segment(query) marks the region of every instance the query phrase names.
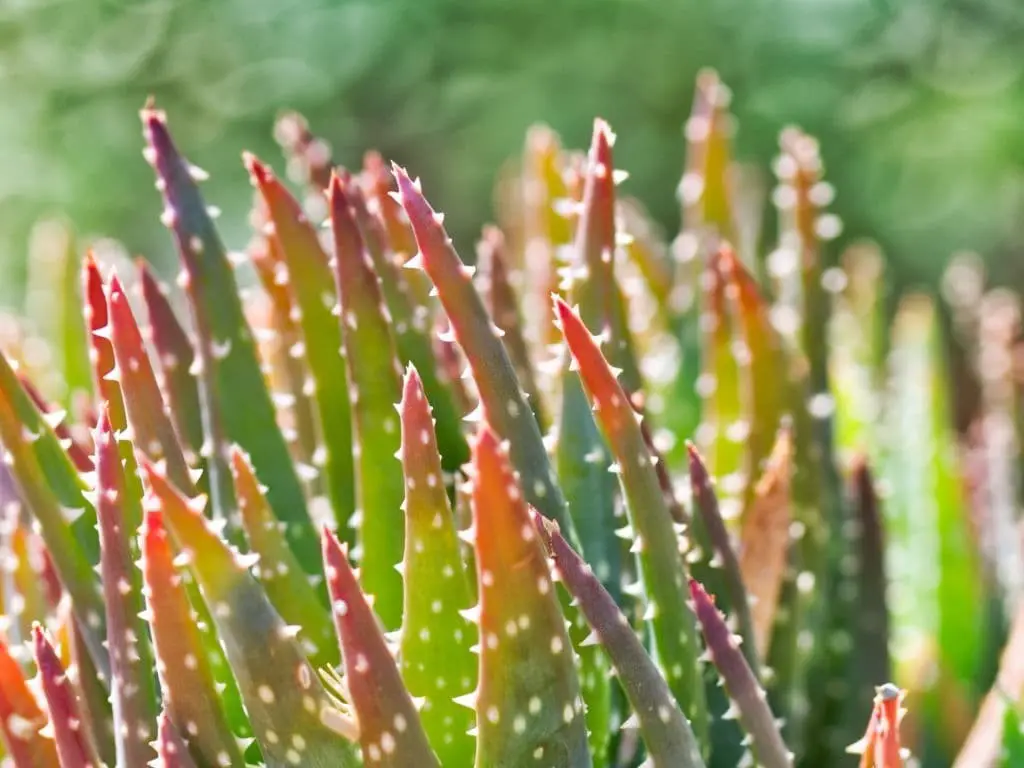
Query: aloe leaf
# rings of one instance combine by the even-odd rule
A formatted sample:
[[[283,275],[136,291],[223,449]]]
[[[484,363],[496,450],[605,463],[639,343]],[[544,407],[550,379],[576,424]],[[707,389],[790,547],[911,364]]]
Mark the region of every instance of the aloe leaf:
[[[144,765],[155,756],[149,744],[154,735],[151,729],[157,714],[157,695],[147,625],[139,616],[143,602],[139,587],[140,575],[134,564],[129,544],[129,529],[134,530],[131,519],[138,510],[139,499],[131,497],[132,491],[126,486],[125,473],[111,423],[108,409],[104,406],[96,439],[97,493],[97,509],[101,547],[101,576],[106,612],[107,646],[109,651],[112,676],[111,690],[118,766]]]
[[[51,559],[63,585],[71,597],[76,617],[97,667],[107,680],[109,668],[108,657],[102,641],[105,636],[103,607],[98,583],[85,547],[88,542],[77,535],[78,526],[67,522],[63,505],[42,469],[39,456],[45,436],[34,436],[31,432],[32,426],[20,421],[6,391],[0,394],[0,436],[4,449],[4,459],[17,483],[22,500],[37,522]],[[13,374],[0,354],[0,379],[5,372]],[[67,461],[68,480],[77,477],[65,454],[61,454]],[[28,401],[38,420],[36,428],[42,427],[41,417]],[[55,467],[63,473],[64,467],[59,464]],[[92,535],[97,536],[93,522]]]
[[[698,582],[690,580],[690,592],[710,656],[737,711],[741,725],[752,741],[750,745],[757,763],[768,768],[792,768],[793,756],[786,746],[774,716],[767,703],[766,694],[756,679],[739,647],[740,639],[732,633],[713,601]]]
[[[742,521],[739,546],[739,571],[751,599],[753,637],[745,637],[745,643],[752,643],[763,659],[767,654],[778,609],[790,551],[790,528],[792,516],[791,482],[793,454],[792,439],[789,430],[783,429],[779,434],[774,450],[762,475],[753,491],[753,499]],[[749,657],[749,648],[744,648],[745,654]]]
[[[453,514],[441,474],[441,465],[428,401],[416,368],[410,366],[406,373],[400,410],[402,426],[402,464],[405,476],[405,553],[403,571],[406,586],[399,656],[403,680],[411,695],[425,701],[420,711],[422,723],[442,765],[471,765],[475,743],[469,732],[473,725],[472,713],[454,700],[475,690],[477,671],[471,649],[477,629],[461,615],[473,604],[467,574],[461,558]]]
[[[120,281],[115,275],[111,280],[108,300],[108,329],[117,365],[117,373],[135,445],[153,461],[165,460],[169,477],[179,487],[189,492],[195,492],[191,474],[172,423],[165,409],[162,396],[138,326]]]
[[[332,310],[337,300],[332,289],[331,269],[317,233],[303,212],[300,205],[268,168],[252,155],[246,155],[245,160],[250,176],[266,207],[272,227],[270,237],[278,242],[283,259],[277,266],[277,278],[288,286],[294,302],[293,311],[298,315],[305,354],[311,376],[323,448],[325,482],[338,525],[344,532],[349,524],[355,507],[355,473],[353,461],[353,419],[348,398],[336,396],[347,389],[346,351],[342,353],[342,334]]]
[[[702,324],[705,329],[703,380],[704,409],[702,415],[701,443],[716,482],[722,516],[733,530],[737,526],[749,477],[747,442],[750,431],[747,381],[736,352],[740,338],[734,325],[727,297],[729,283],[724,262],[731,257],[724,247],[712,253],[704,274],[704,300]]]
[[[678,702],[691,721],[699,742],[707,735],[708,719],[701,674],[695,618],[686,605],[686,568],[680,551],[682,547],[638,423],[638,417],[595,340],[572,309],[559,299],[555,302],[565,338],[617,463],[633,536],[632,550],[637,556],[641,579],[647,599],[647,618],[653,632],[658,661]]]
[[[321,495],[323,479],[315,465],[318,459],[317,449],[320,443],[318,419],[306,351],[293,297],[288,285],[280,278],[287,270],[279,240],[271,237],[255,238],[248,252],[252,264],[267,295],[266,324],[261,330],[266,336],[262,348],[266,362],[280,420],[285,423],[284,431],[296,461],[302,467],[308,468],[307,482],[310,495]]]
[[[149,107],[141,114],[148,144],[147,155],[154,165],[166,205],[164,219],[172,231],[185,271],[185,280],[197,336],[197,355],[201,371],[200,392],[207,420],[203,427],[207,437],[212,440],[210,429],[222,419],[227,436],[251,455],[259,479],[270,488],[268,499],[278,518],[287,524],[286,539],[306,568],[318,568],[318,538],[307,509],[302,485],[291,460],[287,444],[277,425],[274,407],[265,385],[250,329],[246,322],[231,264],[195,181],[194,170],[177,151],[162,114]],[[211,495],[216,509],[228,507],[230,485],[225,456],[215,455],[209,467]]]
[[[35,624],[32,633],[34,656],[41,681],[41,685],[49,714],[49,725],[61,768],[95,768],[101,764],[97,753],[82,722],[75,694],[65,669],[41,625]]]
[[[57,388],[50,394],[66,406],[75,393],[88,393],[91,385],[85,330],[81,322],[82,299],[79,280],[79,263],[76,249],[75,234],[67,223],[58,219],[40,221],[34,228],[30,236],[25,293],[25,312],[41,335],[48,340],[55,353]]]
[[[390,195],[395,189],[395,180],[387,165],[379,153],[371,151],[364,155],[363,171],[364,183],[369,197],[377,209],[377,214],[384,227],[390,248],[402,264],[415,254],[417,249],[416,239],[408,217],[402,205]]]
[[[43,555],[42,543],[25,522],[21,503],[5,466],[0,465],[0,551],[5,559],[4,567],[0,577],[3,586],[2,602],[5,609],[3,613],[11,621],[7,629],[9,642],[27,642],[30,636],[31,625],[34,620],[47,614],[50,607],[40,566]]]
[[[24,679],[21,668],[13,656],[5,640],[0,640],[0,731],[7,754],[18,768],[56,768],[60,765],[54,741],[40,732],[47,724],[47,715],[40,707],[35,697]]]
[[[330,614],[317,592],[286,543],[280,530],[280,525],[272,513],[246,455],[236,447],[231,452],[231,466],[243,525],[252,552],[260,556],[255,570],[270,601],[288,624],[303,627],[303,646],[311,662],[318,668],[324,665],[336,665],[339,661]]]
[[[712,232],[725,239],[732,239],[734,228],[730,141],[732,126],[728,108],[731,95],[714,70],[704,69],[698,75],[691,114],[686,124],[687,154],[686,170],[680,183],[678,193],[683,209],[686,230]]]
[[[167,711],[165,709],[159,716],[157,724],[157,738],[154,746],[162,768],[196,768],[196,764],[189,755],[188,748],[175,727]]]
[[[885,506],[886,570],[889,579],[893,661],[898,682],[906,681],[906,687],[923,685],[926,693],[920,709],[948,728],[955,727],[944,716],[952,712],[950,688],[961,688],[967,705],[973,698],[976,663],[986,643],[985,592],[965,490],[957,466],[957,448],[935,308],[929,297],[911,294],[901,301],[892,332],[890,412],[887,427],[891,448],[881,466],[883,477],[891,490]],[[939,678],[928,685],[913,679],[907,666],[924,652],[937,666]]]
[[[401,374],[394,342],[377,279],[339,179],[335,176],[328,193],[335,244],[335,284],[339,298],[340,323],[349,375],[349,398],[354,405],[353,441],[357,446],[357,492],[361,582],[364,590],[375,598],[375,609],[387,628],[394,630],[401,625],[402,598],[402,579],[395,566],[402,561],[404,522],[402,518],[402,468],[396,457],[401,443],[400,424],[394,409],[401,399]]]
[[[907,756],[901,746],[900,725],[906,710],[901,706],[906,693],[890,682],[877,687],[866,733],[863,738],[847,747],[847,752],[861,755],[860,768],[902,768]]]
[[[324,562],[337,632],[341,645],[345,668],[345,682],[348,696],[357,714],[360,744],[365,762],[394,768],[412,765],[441,766],[429,744],[413,700],[403,683],[397,665],[378,626],[376,617],[361,590],[344,549],[333,534],[324,528]]]
[[[533,523],[546,541],[560,580],[574,597],[601,645],[606,649],[619,676],[633,710],[636,714],[650,760],[654,768],[703,768],[704,762],[689,722],[682,713],[665,680],[612,597],[595,576],[589,565],[568,545],[555,524],[535,514]]]
[[[282,620],[247,567],[252,559],[233,551],[212,529],[197,500],[187,501],[151,463],[143,462],[142,467],[149,493],[146,500],[148,514],[162,517],[181,550],[188,555],[190,568],[212,613],[213,619],[239,687],[256,738],[269,768],[278,768],[298,764],[319,768],[355,765],[351,745],[328,726],[337,710],[295,638],[295,632]]]
[[[714,550],[714,559],[720,563],[723,583],[728,595],[728,603],[731,613],[735,616],[744,655],[756,679],[760,679],[760,665],[749,599],[737,553],[729,533],[719,511],[718,502],[706,467],[696,448],[692,444],[687,446],[689,455],[689,473],[695,507],[700,515],[710,543]]]
[[[69,517],[75,540],[84,557],[91,563],[98,563],[99,545],[95,527],[95,510],[83,494],[87,486],[46,418],[35,405],[26,390],[20,385],[18,375],[7,357],[0,353],[0,408],[10,418],[0,418],[0,440],[11,453],[17,445],[24,444],[27,456],[32,456],[32,464],[38,471],[38,477],[21,477],[17,467],[12,468],[14,476],[23,489],[26,485],[39,484],[39,493],[44,491],[49,503]]]
[[[485,421],[473,442],[472,500],[480,617],[479,687],[476,693],[477,766],[516,766],[539,760],[551,766],[590,766],[583,702],[565,621],[554,590],[543,547],[529,516],[527,504],[511,467],[508,448]]]
[[[575,541],[575,532],[545,448],[539,428],[516,376],[514,367],[479,295],[473,287],[471,273],[461,261],[443,227],[443,217],[435,212],[405,171],[395,167],[399,188],[398,196],[410,220],[420,252],[420,262],[434,284],[458,342],[465,353],[473,372],[486,421],[505,439],[510,440],[512,462],[521,475],[521,482],[528,501],[547,516],[557,521],[570,541]]]
[[[430,307],[419,303],[409,279],[413,273],[400,267],[399,258],[388,246],[380,221],[370,213],[363,192],[358,186],[351,184],[344,187],[374,268],[380,280],[381,291],[390,316],[398,354],[403,364],[416,366],[434,413],[437,437],[443,468],[448,472],[456,472],[469,459],[469,448],[462,428],[460,411],[452,385],[435,358],[430,337]],[[391,198],[387,197],[388,206],[397,206]]]
[[[93,383],[101,401],[109,404],[111,422],[118,431],[126,429],[128,424],[126,411],[116,370],[117,365],[108,327],[109,323],[107,288],[93,254],[89,251],[83,263],[82,279],[84,299],[84,309],[93,375]]]
[[[857,533],[856,560],[859,566],[856,575],[857,596],[851,666],[863,680],[889,680],[892,673],[889,654],[890,620],[886,594],[888,585],[885,557],[886,542],[883,527],[883,515],[872,472],[864,460],[855,461],[851,483]],[[860,706],[865,706],[870,702],[863,700]]]
[[[140,259],[137,263],[143,301],[147,309],[149,336],[157,353],[162,391],[180,443],[184,449],[190,465],[197,466],[203,441],[203,429],[198,384],[192,372],[195,356],[193,345],[177,317],[167,297],[168,288],[155,277],[144,261]]]
[[[156,667],[160,677],[163,706],[187,734],[189,749],[200,765],[240,765],[242,757],[223,705],[224,697],[214,675],[203,639],[185,589],[182,575],[177,572],[170,540],[159,512],[148,512],[139,535],[142,556],[140,562],[144,581],[147,615],[156,656]]]
[[[736,322],[737,336],[737,361],[746,380],[744,405],[749,426],[745,440],[748,456],[746,463],[754,477],[760,473],[773,448],[773,442],[786,409],[784,382],[786,363],[780,337],[770,321],[770,309],[754,277],[729,247],[722,247],[717,254],[719,268],[726,283],[726,290],[731,299],[731,310]],[[750,504],[750,493],[746,501]]]
[[[504,345],[536,418],[542,430],[547,428],[547,417],[523,329],[523,324],[520,315],[520,299],[510,280],[504,236],[497,227],[489,226],[484,228],[481,240],[477,247],[477,278],[485,304],[494,323],[501,331]]]
[[[81,473],[88,473],[94,469],[88,448],[76,439],[71,433],[66,412],[56,409],[46,400],[35,386],[24,373],[18,372],[18,378],[22,387],[44,418],[50,425],[59,443],[65,450],[75,467]]]
[[[113,765],[116,760],[113,723],[109,692],[104,681],[99,676],[78,624],[75,620],[70,601],[63,599],[58,607],[57,613],[60,624],[65,630],[61,640],[62,659],[67,669],[75,668],[74,683],[82,728],[88,731],[105,764]]]

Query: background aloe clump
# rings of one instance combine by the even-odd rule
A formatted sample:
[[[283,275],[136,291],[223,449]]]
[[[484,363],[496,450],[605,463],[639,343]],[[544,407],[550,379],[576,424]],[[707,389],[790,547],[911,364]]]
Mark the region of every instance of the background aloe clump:
[[[278,124],[289,180],[249,153],[242,158],[255,190],[249,244],[229,252],[199,188],[206,174],[183,158],[155,104],[142,109],[144,148],[182,268],[173,282],[105,247],[81,253],[70,234],[55,226],[35,243],[30,312],[4,318],[0,360],[3,641],[0,645],[0,738],[13,766],[470,766],[812,766],[859,765],[1012,765],[1022,757],[1024,552],[1019,519],[1018,298],[987,286],[975,263],[954,262],[944,301],[925,294],[887,295],[884,257],[867,242],[837,254],[828,245],[839,228],[815,139],[792,127],[780,135],[773,237],[762,235],[762,200],[732,163],[727,88],[708,70],[698,80],[678,194],[684,227],[667,243],[614,166],[615,134],[597,119],[587,152],[569,151],[542,125],[529,131],[520,163],[502,178],[497,225],[484,226],[476,252],[452,241],[416,179],[371,151],[362,170],[344,170],[296,113]],[[970,411],[953,412],[949,352],[976,375]]]

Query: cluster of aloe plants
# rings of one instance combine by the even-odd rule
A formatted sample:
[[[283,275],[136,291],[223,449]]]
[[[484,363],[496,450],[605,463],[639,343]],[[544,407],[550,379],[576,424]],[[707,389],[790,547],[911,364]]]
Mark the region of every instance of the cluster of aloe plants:
[[[154,105],[141,112],[146,149],[182,270],[170,287],[146,264],[89,252],[82,262],[72,241],[51,228],[34,246],[27,319],[5,321],[0,381],[4,641],[0,646],[0,736],[14,766],[473,766],[853,766],[902,766],[908,743],[923,762],[951,760],[993,684],[967,746],[971,766],[1020,759],[1024,676],[1012,650],[1022,643],[1016,449],[1015,304],[960,261],[951,301],[982,394],[970,443],[955,432],[936,303],[921,294],[902,298],[889,336],[881,256],[865,245],[849,249],[837,267],[828,242],[838,231],[815,140],[792,128],[783,133],[777,163],[775,247],[764,248],[756,183],[730,159],[727,89],[705,72],[688,122],[680,236],[667,245],[636,201],[619,196],[611,129],[598,119],[588,153],[566,152],[550,129],[531,130],[522,162],[499,186],[500,227],[485,227],[471,267],[459,254],[417,181],[371,152],[360,172],[345,171],[296,114],[276,126],[294,188],[251,154],[242,159],[254,186],[253,239],[241,253],[226,250],[199,187],[204,174],[184,160]],[[998,674],[995,658],[1015,620]]]

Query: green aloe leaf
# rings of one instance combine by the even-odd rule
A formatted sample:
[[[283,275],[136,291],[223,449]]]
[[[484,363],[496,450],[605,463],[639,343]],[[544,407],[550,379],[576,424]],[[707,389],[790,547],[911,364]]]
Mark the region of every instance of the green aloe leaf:
[[[682,713],[665,680],[612,597],[595,576],[591,568],[567,543],[554,523],[534,514],[534,525],[545,539],[559,578],[576,600],[600,643],[608,652],[638,720],[651,764],[656,768],[703,768],[704,762],[689,722]]]
[[[140,516],[140,500],[125,482],[126,468],[122,463],[108,410],[104,405],[96,437],[97,510],[101,548],[100,570],[106,616],[107,641],[111,670],[111,694],[118,768],[147,764],[155,755],[149,743],[155,735],[152,730],[158,710],[156,684],[146,622],[140,616],[143,604],[140,573],[135,566],[130,544],[135,515]]]
[[[299,765],[321,768],[356,765],[351,744],[330,727],[338,711],[296,639],[296,629],[285,624],[248,568],[257,558],[244,556],[230,548],[213,530],[198,501],[185,499],[151,463],[144,462],[142,468],[149,493],[146,499],[148,513],[162,517],[183,553],[187,553],[189,566],[211,611],[213,620],[236,679],[258,743],[269,768]]]
[[[82,510],[74,523],[69,523],[65,506],[42,466],[49,466],[51,474],[77,485],[79,481],[73,465],[56,443],[56,438],[43,421],[42,417],[17,383],[14,373],[4,357],[0,354],[0,382],[12,381],[16,391],[0,388],[0,439],[3,443],[6,461],[26,507],[36,521],[52,562],[61,581],[71,597],[76,617],[96,666],[108,681],[109,661],[104,645],[104,611],[98,582],[92,569],[90,538],[79,536],[82,518],[87,515],[92,521],[88,529],[96,543],[97,561],[99,548],[94,509],[83,498],[81,489],[77,489]],[[27,423],[21,419],[17,407],[20,403],[34,415],[34,421]],[[23,399],[10,398],[8,394],[20,394]],[[51,437],[53,446],[42,446]],[[51,450],[59,452],[60,459]]]
[[[309,516],[303,490],[285,440],[277,426],[275,410],[264,380],[251,331],[246,322],[232,266],[195,180],[196,173],[176,149],[162,113],[149,106],[141,115],[148,144],[146,154],[154,166],[165,203],[164,220],[173,234],[184,269],[184,277],[197,338],[200,392],[205,416],[204,431],[208,440],[215,441],[210,430],[222,422],[227,438],[241,446],[252,458],[259,479],[269,487],[268,499],[278,518],[287,524],[286,538],[305,568],[318,569],[318,537]],[[231,506],[231,484],[225,456],[215,452],[209,464],[211,498],[215,509],[227,511]]]
[[[260,557],[255,570],[270,601],[288,624],[303,627],[302,641],[305,652],[315,666],[336,665],[339,661],[330,614],[317,589],[312,586],[308,577],[287,545],[280,528],[280,524],[272,513],[247,457],[237,446],[231,450],[231,466],[242,523],[252,552]]]
[[[175,555],[161,516],[158,512],[148,512],[140,532],[141,568],[145,585],[146,615],[152,635],[164,706],[186,735],[190,752],[200,766],[241,765],[242,755],[228,718],[227,705],[239,694],[232,683],[230,691],[217,682],[210,660],[209,641],[205,640],[187,594],[183,576],[174,565]]]
[[[364,590],[375,598],[375,610],[389,630],[397,629],[401,623],[403,584],[396,567],[402,561],[404,532],[401,508],[403,493],[402,468],[396,457],[401,443],[400,425],[395,409],[402,396],[401,372],[392,333],[376,276],[340,180],[335,176],[330,187],[329,206],[335,245],[335,285],[338,293],[341,332],[345,347],[349,378],[349,398],[353,404],[353,441],[357,448],[357,488],[360,578]]]
[[[592,763],[587,741],[583,700],[565,620],[557,599],[541,541],[530,518],[526,501],[510,465],[509,449],[485,421],[473,442],[472,502],[479,601],[480,652],[479,685],[474,701],[477,715],[477,767],[517,766],[536,761],[559,767],[589,767]]]
[[[645,446],[637,415],[594,339],[576,313],[560,300],[555,300],[564,336],[616,461],[633,536],[633,550],[637,555],[640,575],[647,599],[646,617],[652,629],[658,661],[678,702],[691,721],[700,742],[707,734],[708,718],[702,681],[695,617],[686,606],[687,573],[681,550],[683,546],[665,501],[651,457]]]
[[[686,229],[694,232],[701,231],[726,239],[732,239],[735,225],[733,210],[733,183],[730,146],[732,126],[728,108],[731,95],[714,70],[704,69],[698,74],[691,113],[686,125],[687,155],[686,170],[678,190]]]
[[[49,716],[49,725],[61,768],[94,768],[101,764],[95,748],[86,729],[82,727],[82,722],[74,691],[64,667],[44,629],[37,623],[33,628],[32,636],[34,655]],[[35,765],[39,763],[17,762],[17,765]]]
[[[342,352],[342,334],[332,310],[338,300],[332,288],[331,269],[317,233],[303,212],[299,203],[264,164],[250,154],[245,159],[250,176],[262,199],[268,214],[271,233],[267,236],[277,242],[282,259],[277,265],[275,279],[289,288],[302,333],[302,342],[311,377],[323,448],[325,484],[340,530],[347,531],[355,506],[355,479],[353,461],[353,419],[348,398],[337,394],[346,391],[348,378],[346,363],[347,349]]]
[[[47,401],[24,372],[18,371],[18,378],[24,390],[51,427],[59,443],[80,473],[88,473],[94,469],[88,448],[72,435],[67,412],[60,410]]]
[[[411,695],[424,701],[419,717],[442,765],[471,765],[475,743],[470,733],[473,726],[473,713],[454,700],[475,690],[477,676],[476,661],[470,649],[477,636],[476,628],[462,615],[473,602],[448,495],[445,488],[429,403],[416,368],[410,366],[406,373],[400,410],[402,426],[402,464],[405,476],[405,555],[402,568],[406,586],[399,656],[402,676]]]
[[[479,295],[472,284],[472,272],[461,261],[443,227],[443,216],[435,212],[405,171],[395,167],[399,190],[397,196],[407,213],[420,251],[416,266],[421,266],[433,282],[452,327],[456,339],[466,354],[479,392],[484,417],[503,438],[510,441],[512,462],[521,476],[522,487],[528,501],[547,516],[557,521],[571,542],[576,540],[574,528],[561,491],[558,486],[539,428],[515,374],[515,369]]]
[[[427,768],[441,766],[428,741],[411,695],[403,683],[396,663],[353,571],[343,547],[329,530],[324,529],[324,563],[335,622],[344,660],[346,691],[357,715],[360,743],[365,763],[381,765],[390,768],[415,765]]]

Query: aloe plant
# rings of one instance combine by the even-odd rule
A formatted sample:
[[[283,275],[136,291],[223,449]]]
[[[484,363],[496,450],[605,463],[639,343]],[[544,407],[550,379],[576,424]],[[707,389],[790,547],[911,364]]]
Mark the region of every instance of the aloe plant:
[[[75,329],[40,325],[60,353],[68,385],[80,358],[90,360],[83,391],[67,392],[36,370],[17,333],[0,344],[0,536],[5,566],[0,577],[0,740],[15,768],[181,766],[476,766],[480,768],[717,768],[742,760],[776,768],[825,764],[900,767],[909,748],[922,760],[949,764],[990,686],[968,755],[1018,755],[1023,676],[1012,664],[1020,637],[1020,546],[1012,541],[1018,477],[1017,388],[1008,366],[1016,316],[1006,295],[956,296],[957,339],[943,337],[935,298],[904,296],[885,350],[879,261],[860,246],[837,259],[826,236],[834,231],[816,142],[792,128],[781,137],[779,243],[763,243],[729,148],[728,91],[712,72],[703,72],[688,127],[680,235],[670,249],[613,166],[612,128],[597,119],[587,154],[568,151],[550,128],[531,128],[520,176],[504,180],[503,193],[522,196],[499,225],[483,225],[477,275],[465,244],[453,242],[418,180],[372,151],[357,174],[335,165],[326,144],[294,113],[277,130],[298,190],[249,153],[243,161],[256,188],[253,243],[229,253],[199,187],[205,175],[178,151],[165,116],[151,103],[141,112],[147,150],[183,271],[169,285],[145,261],[114,271],[93,252],[81,259],[81,296],[69,290],[67,255],[33,279],[52,280]],[[965,344],[984,388],[975,446],[956,433],[942,342]],[[993,686],[993,655],[1009,620],[1018,622]]]

